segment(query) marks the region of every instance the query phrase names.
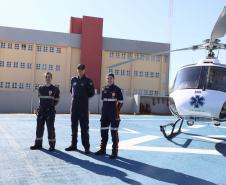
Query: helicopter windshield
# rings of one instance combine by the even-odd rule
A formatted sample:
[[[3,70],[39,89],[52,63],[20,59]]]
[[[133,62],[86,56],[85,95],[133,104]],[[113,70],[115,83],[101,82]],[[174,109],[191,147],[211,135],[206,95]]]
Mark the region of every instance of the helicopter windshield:
[[[221,91],[226,92],[226,68],[214,66],[196,66],[192,67],[188,67],[183,69],[178,72],[172,89],[173,91],[179,89],[205,89]]]
[[[218,67],[212,66],[214,67],[209,67],[208,72],[208,78],[207,89],[216,90],[226,92],[226,68]]]
[[[197,89],[199,86],[199,82],[201,74],[202,68],[201,66],[191,67],[185,68],[179,71],[177,74],[175,81],[174,80],[173,90],[180,89]]]

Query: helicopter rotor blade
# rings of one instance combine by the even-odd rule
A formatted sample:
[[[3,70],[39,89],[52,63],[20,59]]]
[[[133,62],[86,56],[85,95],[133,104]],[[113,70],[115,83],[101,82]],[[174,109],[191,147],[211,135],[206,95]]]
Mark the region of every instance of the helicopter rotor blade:
[[[214,42],[215,40],[224,36],[226,32],[226,6],[225,6],[222,11],[215,25],[211,34],[210,41],[210,43]]]
[[[140,60],[138,59],[132,59],[125,61],[117,63],[118,64],[112,64],[114,65],[107,66],[107,68],[111,68],[116,67],[130,63],[136,61]]]
[[[149,54],[147,55],[151,56],[156,56],[161,55],[168,54],[172,52],[180,51],[191,50],[201,49],[203,45],[204,44],[199,44],[201,45],[195,45],[191,47],[183,48],[172,50],[165,51]],[[112,68],[116,67],[130,63],[137,61],[141,60],[139,59],[141,58],[133,58],[131,59],[126,61],[120,62],[106,67],[108,68]]]

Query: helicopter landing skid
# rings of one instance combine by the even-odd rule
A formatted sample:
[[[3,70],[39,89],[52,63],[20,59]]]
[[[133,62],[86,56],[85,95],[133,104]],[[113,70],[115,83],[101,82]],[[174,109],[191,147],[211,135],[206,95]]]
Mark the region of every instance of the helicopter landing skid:
[[[184,119],[180,118],[178,120],[173,123],[165,124],[167,125],[162,125],[160,126],[160,130],[167,139],[173,138],[174,137],[181,133],[181,128],[183,124],[183,120]],[[166,127],[169,127],[170,126],[172,127],[170,131],[168,132],[166,131]],[[179,125],[179,127],[176,132],[174,132],[177,125],[178,123]]]

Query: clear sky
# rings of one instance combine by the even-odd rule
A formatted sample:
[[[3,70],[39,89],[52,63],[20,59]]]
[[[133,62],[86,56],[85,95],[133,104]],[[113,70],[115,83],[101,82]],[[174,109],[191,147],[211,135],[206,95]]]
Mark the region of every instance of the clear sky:
[[[0,0],[0,26],[16,27],[23,28],[62,32],[69,32],[69,21],[71,16],[78,17],[82,17],[83,15],[100,17],[104,18],[103,35],[107,37],[122,38],[127,39],[171,43],[171,49],[175,49],[184,47],[188,47],[195,44],[199,44],[205,39],[209,38],[213,27],[221,11],[226,4],[226,0],[139,0],[57,0]],[[171,82],[172,82],[177,70],[182,66],[196,61],[205,57],[206,52],[202,51],[186,51],[171,53],[170,77]],[[219,57],[222,63],[226,63],[226,51],[221,51]],[[225,42],[226,38],[220,39]]]

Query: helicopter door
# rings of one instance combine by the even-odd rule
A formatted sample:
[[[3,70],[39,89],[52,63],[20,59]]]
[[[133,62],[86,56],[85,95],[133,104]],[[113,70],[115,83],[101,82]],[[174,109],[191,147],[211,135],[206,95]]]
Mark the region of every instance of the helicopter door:
[[[212,67],[209,67],[208,72],[208,78],[207,89],[220,91],[225,92],[226,92],[226,68],[218,67],[214,66],[210,66]]]

